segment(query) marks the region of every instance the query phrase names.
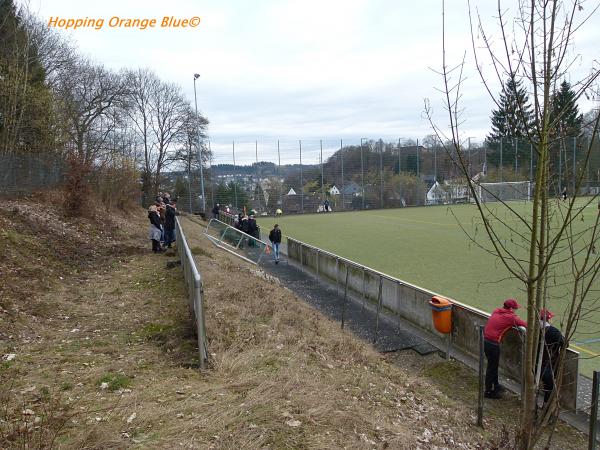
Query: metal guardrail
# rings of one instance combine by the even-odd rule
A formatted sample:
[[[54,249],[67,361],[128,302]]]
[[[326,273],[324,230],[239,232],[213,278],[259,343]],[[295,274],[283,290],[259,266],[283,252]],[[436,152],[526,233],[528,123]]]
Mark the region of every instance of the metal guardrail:
[[[205,370],[208,359],[208,354],[206,346],[206,338],[203,299],[202,277],[196,266],[193,256],[189,247],[184,232],[178,219],[176,216],[176,244],[177,252],[181,262],[188,296],[188,306],[195,322],[198,340],[200,368]]]
[[[239,257],[252,264],[258,265],[261,261],[270,245],[269,244],[230,225],[214,218],[209,220],[206,229],[204,233],[206,237],[218,247],[227,251]],[[248,246],[252,251],[247,250],[243,252],[241,247],[243,242],[252,243],[253,247]],[[210,230],[215,230],[215,236],[211,235]],[[219,226],[218,231],[214,226]]]

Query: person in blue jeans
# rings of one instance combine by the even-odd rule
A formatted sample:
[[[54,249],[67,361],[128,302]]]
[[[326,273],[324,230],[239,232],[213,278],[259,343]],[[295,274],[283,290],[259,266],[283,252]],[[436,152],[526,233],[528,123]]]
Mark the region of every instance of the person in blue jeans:
[[[279,252],[279,248],[281,241],[281,231],[279,228],[278,224],[275,224],[273,229],[269,232],[269,239],[272,245],[274,252],[274,256],[275,262],[277,265],[280,259]]]

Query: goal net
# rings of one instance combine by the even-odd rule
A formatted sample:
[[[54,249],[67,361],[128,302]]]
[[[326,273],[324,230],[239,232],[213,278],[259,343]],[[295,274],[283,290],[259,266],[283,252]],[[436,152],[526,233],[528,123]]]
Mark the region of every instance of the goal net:
[[[530,181],[523,181],[519,182],[507,182],[481,183],[477,186],[476,191],[480,202],[508,201],[513,200],[530,200],[531,194],[531,185]]]

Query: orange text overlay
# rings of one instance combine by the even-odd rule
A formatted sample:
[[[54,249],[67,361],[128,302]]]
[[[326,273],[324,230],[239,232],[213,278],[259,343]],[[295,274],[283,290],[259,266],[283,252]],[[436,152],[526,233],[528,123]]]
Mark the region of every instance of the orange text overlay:
[[[161,18],[129,18],[114,16],[108,19],[102,18],[92,18],[88,17],[82,18],[67,18],[51,16],[48,21],[48,27],[66,29],[80,29],[85,28],[99,30],[106,28],[128,28],[144,30],[151,28],[196,28],[200,23],[201,19],[197,16],[186,18],[180,18],[172,16],[165,16]]]

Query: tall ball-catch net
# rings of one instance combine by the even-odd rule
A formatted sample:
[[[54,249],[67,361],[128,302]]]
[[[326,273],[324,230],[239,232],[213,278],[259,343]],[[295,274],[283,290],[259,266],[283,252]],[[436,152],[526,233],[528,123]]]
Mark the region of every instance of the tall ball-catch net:
[[[507,182],[485,183],[480,183],[477,187],[476,191],[480,202],[510,201],[511,200],[530,200],[531,194],[531,185],[530,181],[522,181],[520,182]]]

